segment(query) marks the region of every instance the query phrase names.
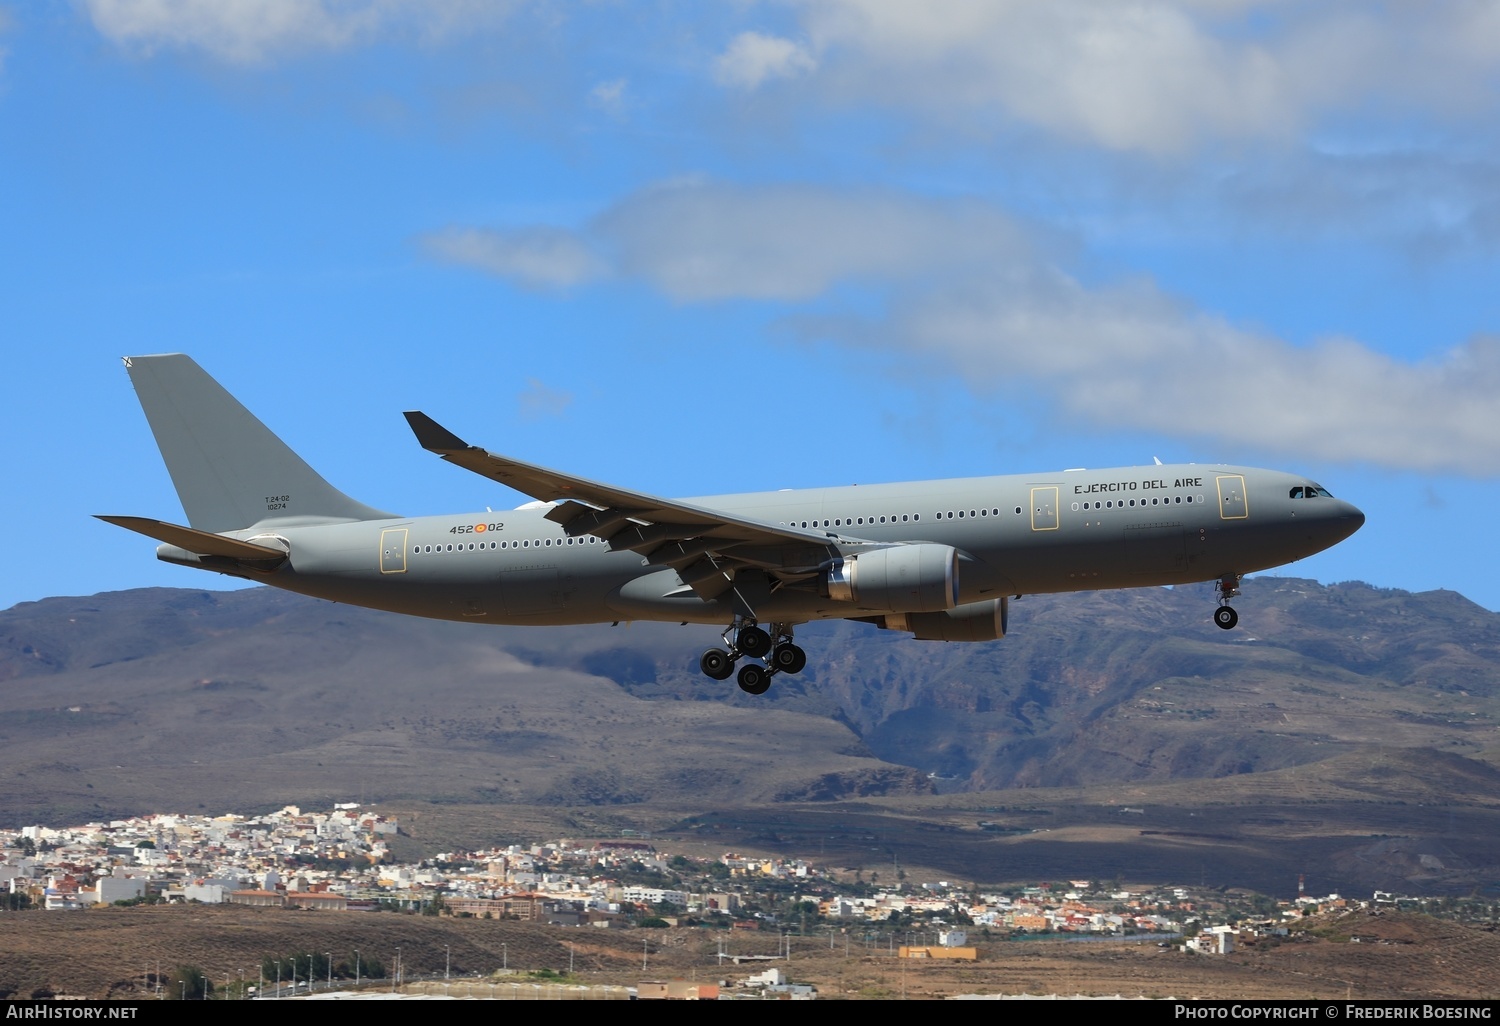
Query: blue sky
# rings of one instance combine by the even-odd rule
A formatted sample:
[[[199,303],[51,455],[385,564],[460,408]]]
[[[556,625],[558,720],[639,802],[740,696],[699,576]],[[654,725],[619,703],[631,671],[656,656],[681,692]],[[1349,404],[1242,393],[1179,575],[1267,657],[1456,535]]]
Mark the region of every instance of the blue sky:
[[[10,546],[0,604],[139,586],[222,587],[228,582],[155,562],[150,542],[88,518],[93,512],[182,518],[118,356],[187,351],[339,487],[376,507],[418,515],[514,505],[521,499],[420,451],[399,413],[417,407],[490,450],[667,495],[1180,461],[1243,463],[1305,472],[1368,513],[1358,536],[1283,573],[1419,590],[1447,587],[1500,610],[1496,530],[1500,469],[1500,7],[1487,3],[1037,0],[1033,2],[423,3],[407,0],[83,0],[0,6],[0,351],[5,356],[6,516]]]

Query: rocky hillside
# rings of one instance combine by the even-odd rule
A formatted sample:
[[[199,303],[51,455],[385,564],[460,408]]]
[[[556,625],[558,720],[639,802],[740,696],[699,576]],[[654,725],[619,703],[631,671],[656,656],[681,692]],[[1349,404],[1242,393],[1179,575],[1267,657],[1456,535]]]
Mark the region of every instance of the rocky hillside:
[[[808,670],[757,699],[697,674],[696,655],[716,638],[711,628],[653,624],[528,630],[424,621],[340,606],[264,589],[230,592],[150,590],[26,603],[0,613],[1,820],[26,822],[139,810],[267,806],[278,802],[421,797],[447,801],[613,805],[826,801],[861,796],[1223,778],[1310,764],[1343,754],[1395,749],[1441,752],[1489,773],[1500,730],[1500,618],[1447,591],[1421,594],[1267,577],[1247,584],[1240,629],[1226,633],[1212,626],[1209,587],[1022,598],[1013,608],[1009,638],[980,646],[925,643],[856,623],[811,625],[798,633],[810,656]]]

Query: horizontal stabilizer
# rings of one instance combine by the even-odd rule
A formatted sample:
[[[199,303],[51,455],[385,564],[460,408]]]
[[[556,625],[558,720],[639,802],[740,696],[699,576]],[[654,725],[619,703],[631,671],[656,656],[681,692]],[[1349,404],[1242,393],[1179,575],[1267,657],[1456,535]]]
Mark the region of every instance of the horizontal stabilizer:
[[[287,554],[284,550],[255,544],[211,533],[148,518],[96,515],[99,519],[199,555],[212,555],[241,560],[285,559]]]

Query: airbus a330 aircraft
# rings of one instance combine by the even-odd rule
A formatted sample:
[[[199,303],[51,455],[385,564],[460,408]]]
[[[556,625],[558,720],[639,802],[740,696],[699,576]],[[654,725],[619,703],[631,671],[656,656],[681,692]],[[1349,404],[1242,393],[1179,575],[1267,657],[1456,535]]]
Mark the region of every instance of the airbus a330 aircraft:
[[[764,694],[775,674],[801,672],[807,656],[792,640],[795,625],[842,617],[910,633],[921,640],[988,641],[1004,637],[1010,596],[1216,581],[1218,627],[1234,628],[1241,576],[1314,554],[1354,534],[1364,514],[1301,475],[1219,465],[1169,465],[665,499],[535,466],[470,446],[421,412],[405,414],[421,446],[448,461],[537,499],[508,512],[408,518],[367,507],[332,487],[186,355],[127,357],[127,368],[191,526],[120,515],[99,518],[156,539],[158,558],[340,602],[439,619],[521,625],[574,624],[637,619],[726,625],[723,647],[703,652],[700,669],[714,679],[736,678],[745,692]]]

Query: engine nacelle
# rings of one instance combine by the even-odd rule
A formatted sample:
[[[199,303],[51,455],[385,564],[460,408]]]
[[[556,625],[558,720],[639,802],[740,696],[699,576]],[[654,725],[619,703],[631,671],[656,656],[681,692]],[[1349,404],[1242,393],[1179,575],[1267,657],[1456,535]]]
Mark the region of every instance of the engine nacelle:
[[[829,571],[827,580],[830,597],[837,601],[850,602],[868,609],[926,612],[952,609],[957,603],[959,583],[957,550],[950,546],[926,543],[878,549],[848,557]]]
[[[1008,626],[1008,598],[1003,598],[965,604],[940,612],[912,612],[889,614],[880,619],[882,629],[911,631],[916,639],[958,642],[975,642],[995,640],[1004,637]]]

